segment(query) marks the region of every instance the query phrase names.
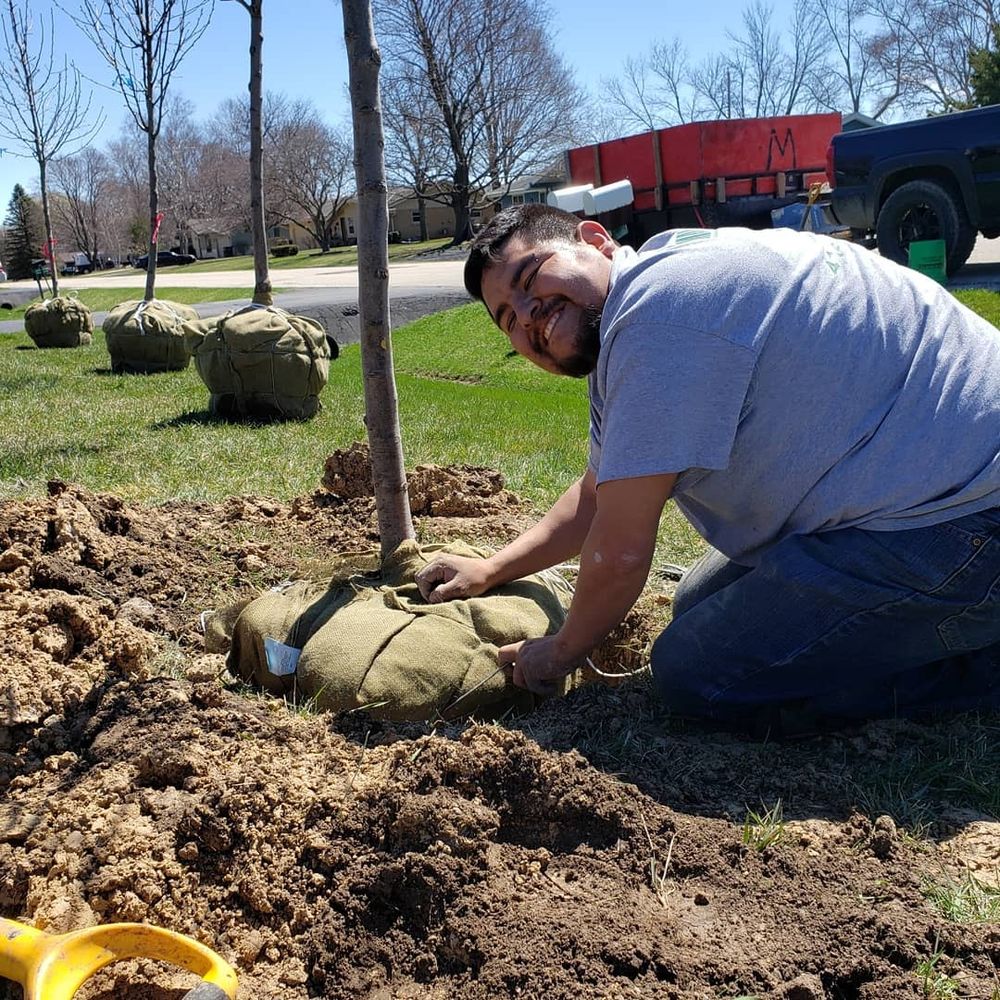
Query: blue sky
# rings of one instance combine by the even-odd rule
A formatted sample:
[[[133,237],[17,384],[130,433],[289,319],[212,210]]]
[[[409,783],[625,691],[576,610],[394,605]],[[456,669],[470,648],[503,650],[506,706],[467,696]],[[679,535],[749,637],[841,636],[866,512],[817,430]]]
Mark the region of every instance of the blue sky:
[[[580,81],[596,92],[600,79],[613,74],[627,56],[642,54],[652,41],[679,35],[695,57],[720,45],[722,30],[707,32],[703,7],[674,0],[550,0],[557,47]],[[345,122],[349,113],[346,95],[347,67],[342,32],[342,12],[336,0],[267,0],[265,7],[264,74],[267,89],[313,100],[329,123]],[[199,118],[208,118],[224,99],[245,93],[248,79],[248,16],[235,0],[218,0],[211,26],[181,66],[170,91],[194,102]],[[117,133],[126,116],[120,95],[113,88],[113,74],[74,25],[56,9],[55,41],[57,52],[66,52],[95,83],[95,104],[103,107],[108,120],[103,132],[94,141],[100,145]],[[14,157],[14,144],[0,137],[0,222],[6,210],[14,183],[20,182],[30,191],[38,190],[37,168],[33,160]],[[711,11],[712,25],[737,24],[746,0],[717,0]],[[50,0],[31,0],[33,11],[48,11]],[[787,8],[790,0],[774,0],[775,11]]]

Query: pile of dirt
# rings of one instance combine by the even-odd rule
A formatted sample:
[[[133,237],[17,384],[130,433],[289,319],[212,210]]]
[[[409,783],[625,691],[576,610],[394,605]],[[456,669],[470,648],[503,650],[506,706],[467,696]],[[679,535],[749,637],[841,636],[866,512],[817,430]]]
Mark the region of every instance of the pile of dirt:
[[[478,466],[462,465],[443,467],[435,465],[418,465],[406,477],[411,514],[439,517],[482,517],[518,509],[522,505],[515,494],[505,488],[502,475],[496,470]],[[372,497],[374,493],[369,447],[364,443],[356,443],[346,449],[334,451],[326,460],[322,485],[333,494],[346,498]]]
[[[983,726],[967,721],[942,730],[896,723],[790,745],[747,743],[735,735],[666,726],[647,682],[589,686],[507,725],[389,724],[358,715],[313,715],[226,683],[222,655],[204,653],[201,612],[247,597],[310,566],[321,572],[325,555],[375,546],[373,501],[320,491],[287,503],[261,498],[144,507],[54,482],[47,496],[0,505],[0,913],[58,933],[97,922],[145,921],[193,935],[237,966],[242,1000],[333,998],[655,997],[700,1000],[719,997],[861,1000],[930,996],[928,983],[953,982],[961,997],[996,997],[1000,936],[996,922],[959,926],[928,901],[928,883],[961,878],[970,866],[985,881],[1000,862],[996,824],[988,815],[955,809],[944,787],[936,816],[947,829],[919,840],[871,807],[862,779],[918,748],[965,745],[985,755]],[[144,963],[125,963],[102,972],[81,997],[177,1000],[193,983]],[[525,525],[519,506],[465,522],[469,535],[510,536]],[[747,811],[780,801],[781,823],[747,824]],[[641,649],[643,620],[636,618],[617,638]],[[0,1000],[19,997],[16,988],[0,985]],[[441,522],[422,521],[420,532],[439,531]],[[969,771],[968,783],[997,781]],[[601,663],[624,664],[612,650]]]

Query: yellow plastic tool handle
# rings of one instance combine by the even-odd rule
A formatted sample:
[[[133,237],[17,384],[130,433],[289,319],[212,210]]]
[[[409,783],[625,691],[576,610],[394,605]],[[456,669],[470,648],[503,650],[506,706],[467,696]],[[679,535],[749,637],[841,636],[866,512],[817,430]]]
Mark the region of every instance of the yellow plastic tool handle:
[[[140,924],[109,924],[60,935],[48,935],[27,926],[0,918],[0,973],[21,983],[25,989],[25,1000],[71,1000],[79,986],[95,972],[111,962],[132,958],[148,958],[179,966],[201,976],[204,981],[186,994],[186,1000],[235,1000],[237,987],[235,970],[210,949],[191,938],[159,928]]]
[[[36,956],[43,945],[42,940],[45,936],[34,928],[0,917],[0,977],[12,980],[26,987]]]

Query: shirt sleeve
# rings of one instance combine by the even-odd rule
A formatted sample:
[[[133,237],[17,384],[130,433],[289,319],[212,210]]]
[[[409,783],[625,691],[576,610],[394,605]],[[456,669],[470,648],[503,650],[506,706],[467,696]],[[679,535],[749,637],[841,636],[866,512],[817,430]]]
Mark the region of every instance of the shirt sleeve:
[[[666,324],[626,324],[608,340],[598,447],[590,450],[598,482],[685,471],[692,468],[726,469],[752,380],[756,352],[710,332]]]

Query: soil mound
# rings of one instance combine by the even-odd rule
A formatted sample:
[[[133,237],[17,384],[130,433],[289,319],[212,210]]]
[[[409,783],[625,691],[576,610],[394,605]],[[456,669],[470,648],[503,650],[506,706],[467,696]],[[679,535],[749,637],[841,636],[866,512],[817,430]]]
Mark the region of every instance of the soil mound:
[[[929,996],[928,983],[971,997],[991,997],[1000,957],[996,918],[961,924],[933,905],[929,887],[989,882],[1000,860],[994,815],[967,806],[970,789],[986,804],[996,800],[996,733],[986,720],[957,720],[939,728],[889,722],[837,736],[777,746],[667,723],[642,677],[614,688],[593,684],[506,725],[387,723],[357,713],[317,715],[250,694],[221,676],[223,656],[204,652],[202,612],[250,596],[331,555],[376,545],[372,500],[317,493],[288,502],[252,497],[145,507],[54,481],[47,496],[0,504],[0,914],[58,933],[97,922],[148,921],[191,935],[219,951],[239,971],[241,1000],[332,998],[718,998],[874,1000]],[[79,995],[85,1000],[176,1000],[194,983],[142,962],[108,968]],[[514,532],[520,512],[466,522],[472,532]],[[0,1000],[15,1000],[20,990],[0,981]]]
[[[521,506],[517,496],[505,489],[502,475],[496,470],[477,466],[461,465],[445,467],[430,464],[417,466],[406,476],[411,514],[441,517],[483,517],[509,511]],[[327,458],[321,484],[332,493],[345,498],[371,497],[374,493],[368,444],[355,443],[350,448],[336,451]]]

